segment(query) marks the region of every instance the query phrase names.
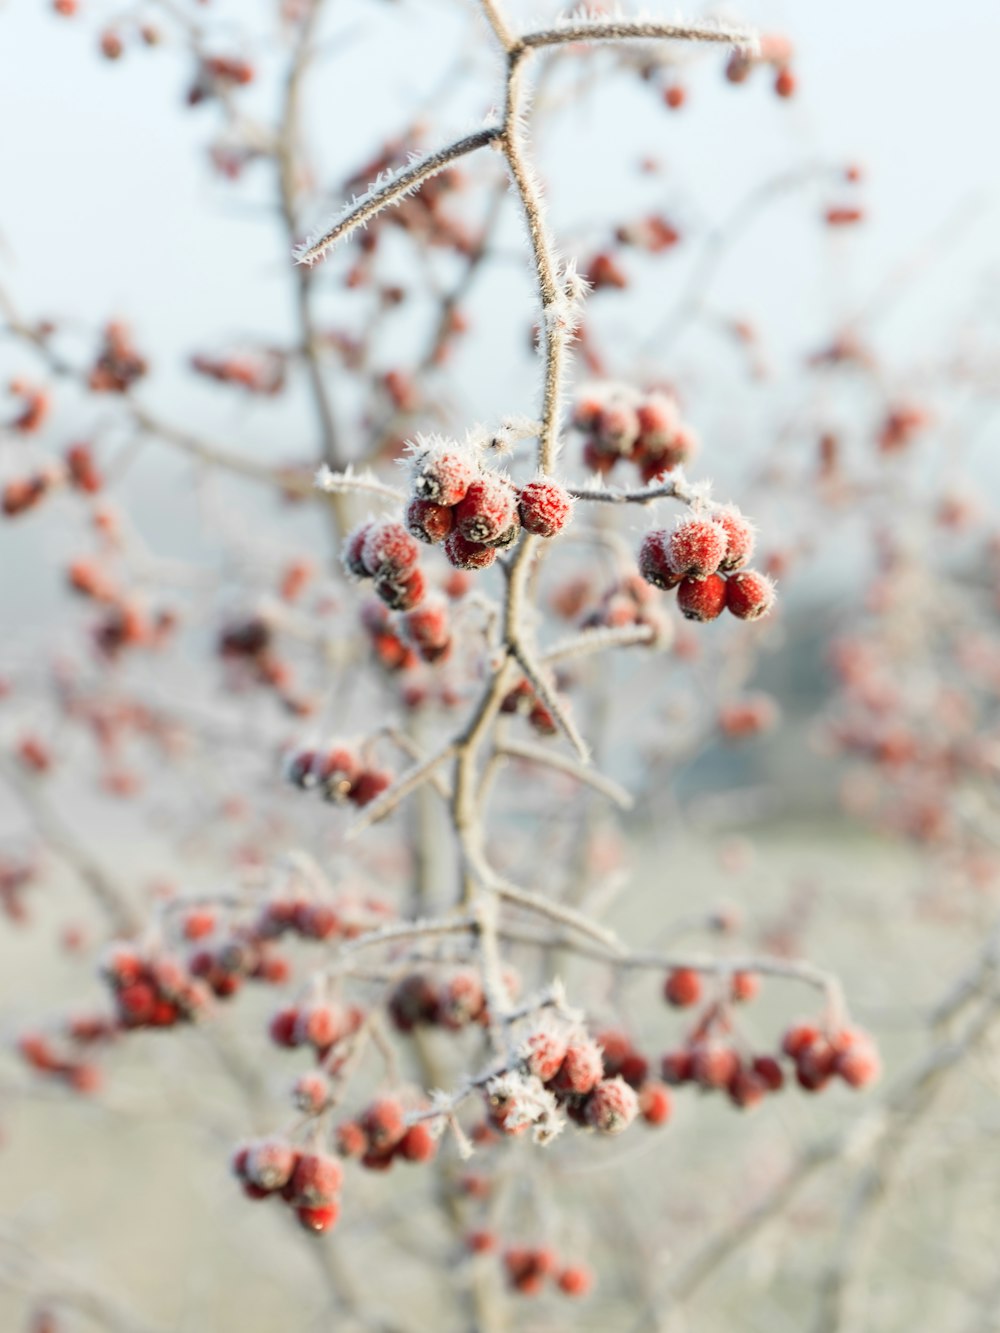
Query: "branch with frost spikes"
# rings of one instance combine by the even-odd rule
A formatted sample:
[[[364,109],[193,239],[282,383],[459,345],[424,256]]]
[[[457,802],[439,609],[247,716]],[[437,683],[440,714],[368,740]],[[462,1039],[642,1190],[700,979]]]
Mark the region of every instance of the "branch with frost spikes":
[[[314,485],[317,490],[327,493],[341,493],[362,492],[378,495],[395,503],[402,503],[406,498],[403,492],[380,481],[371,472],[354,473],[349,465],[343,472],[334,472],[324,463],[315,474]]]
[[[658,637],[656,629],[650,625],[636,624],[610,628],[595,628],[561,641],[545,652],[541,660],[545,665],[570,658],[586,656],[619,647],[625,647],[642,644],[652,645]]]
[[[355,200],[319,234],[311,237],[294,251],[295,263],[311,265],[315,263],[337,242],[368,222],[381,211],[416,190],[425,180],[443,170],[453,161],[490,144],[502,135],[502,127],[494,125],[486,127],[424,157],[411,162],[407,167],[376,180],[365,194]]]
[[[600,481],[588,486],[567,489],[572,498],[583,501],[617,504],[631,503],[644,505],[659,499],[674,498],[690,506],[705,506],[709,505],[710,483],[704,482],[694,484],[688,482],[679,470],[669,480],[636,490],[628,490],[604,487]]]
[[[364,949],[397,943],[402,940],[431,936],[471,932],[478,926],[477,917],[467,914],[438,918],[418,918],[411,922],[394,923],[382,926],[346,941],[340,948],[336,962],[326,970],[326,975],[333,975],[347,967],[353,955]]]
[[[583,767],[568,757],[528,743],[508,742],[497,749],[500,756],[541,764],[572,777],[605,796],[624,810],[632,809],[634,802],[630,793],[617,783],[593,769]]]
[[[456,742],[451,742],[405,774],[367,807],[347,831],[346,839],[350,841],[371,825],[386,817],[403,800],[433,775],[439,766],[453,755],[457,747]]]
[[[609,17],[605,14],[590,15],[586,12],[557,21],[555,26],[521,35],[519,46],[530,48],[594,41],[643,40],[670,40],[717,43],[737,47],[751,55],[759,54],[759,38],[753,30],[730,27],[717,23],[688,24],[667,22],[653,17]]]

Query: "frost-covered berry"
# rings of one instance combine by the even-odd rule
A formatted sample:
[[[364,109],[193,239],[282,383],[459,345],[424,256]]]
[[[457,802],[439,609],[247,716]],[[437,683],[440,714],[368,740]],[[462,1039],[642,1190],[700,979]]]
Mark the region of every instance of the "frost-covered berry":
[[[527,1040],[528,1053],[525,1058],[528,1072],[539,1078],[542,1082],[547,1083],[555,1077],[566,1056],[568,1047],[567,1038],[562,1034],[554,1030],[544,1030],[533,1033]]]
[[[496,473],[486,473],[472,482],[462,500],[455,508],[455,527],[467,541],[491,545],[505,536],[518,519],[517,494],[509,480]]]
[[[329,1004],[312,1004],[300,1009],[296,1023],[296,1045],[312,1045],[317,1051],[323,1051],[334,1045],[343,1034],[343,1022],[341,1014]]]
[[[700,516],[692,516],[680,521],[678,525],[669,535],[666,542],[666,548],[670,564],[675,572],[692,578],[703,579],[717,571],[726,553],[727,545],[727,536],[723,527],[711,518]]]
[[[571,1041],[557,1073],[549,1085],[558,1093],[582,1095],[590,1092],[603,1076],[603,1057],[599,1046],[589,1038],[581,1037]]]
[[[386,1097],[378,1099],[369,1105],[360,1118],[359,1122],[367,1138],[369,1150],[378,1153],[388,1152],[400,1142],[406,1132],[405,1116],[402,1105],[397,1099]]]
[[[701,978],[697,972],[688,968],[677,968],[668,974],[664,984],[664,997],[670,1005],[679,1008],[689,1007],[697,1003],[701,997],[702,991]]]
[[[607,404],[601,411],[596,424],[598,445],[603,452],[622,455],[630,453],[638,438],[640,429],[638,416],[636,411],[630,404],[620,402]]]
[[[639,1110],[638,1098],[634,1090],[620,1077],[601,1081],[593,1090],[586,1103],[586,1122],[603,1134],[616,1134],[625,1130],[635,1119]]]
[[[361,1126],[355,1121],[347,1121],[338,1126],[336,1133],[336,1147],[341,1156],[349,1158],[362,1158],[368,1150],[367,1137]]]
[[[678,587],[678,606],[686,619],[701,622],[705,622],[717,619],[726,605],[727,581],[717,574],[711,574],[704,578],[685,578]]]
[[[444,551],[450,563],[458,569],[467,570],[479,570],[487,568],[495,561],[497,553],[496,549],[468,539],[457,529],[453,529],[444,542]]]
[[[719,572],[730,573],[746,566],[752,556],[755,544],[755,532],[752,524],[735,506],[729,505],[714,511],[712,516],[714,521],[724,529],[727,541],[725,553],[719,565]]]
[[[408,611],[416,607],[423,599],[426,588],[426,582],[422,571],[417,565],[402,574],[377,578],[374,585],[375,592],[391,611]]]
[[[673,1104],[669,1090],[664,1084],[654,1080],[647,1080],[640,1088],[638,1092],[639,1113],[648,1124],[658,1126],[667,1122],[672,1112]]]
[[[347,571],[356,578],[369,578],[369,572],[363,558],[364,544],[373,525],[373,520],[367,520],[356,527],[347,535],[342,551],[342,561]]]
[[[439,595],[433,594],[424,599],[419,607],[408,611],[403,620],[403,624],[406,634],[424,661],[435,662],[446,656],[451,644],[449,606],[447,600]]]
[[[774,605],[776,594],[773,582],[765,575],[753,570],[745,570],[730,577],[726,584],[725,593],[725,604],[727,609],[738,618],[744,620],[757,620],[770,612]]]
[[[411,535],[428,544],[434,544],[443,540],[451,530],[454,519],[453,508],[414,496],[408,503],[405,514],[406,526]]]
[[[670,562],[666,543],[669,534],[663,530],[654,530],[646,534],[641,545],[638,558],[638,567],[641,577],[648,583],[656,587],[666,590],[676,587],[683,576],[675,571]]]
[[[335,745],[314,757],[309,776],[320,788],[324,798],[331,801],[343,799],[347,794],[360,771],[359,761],[352,751],[341,745]]]
[[[637,414],[639,429],[639,447],[655,454],[662,453],[673,441],[680,426],[680,420],[676,402],[667,394],[658,392],[649,395],[638,407]]]
[[[304,1113],[312,1115],[317,1114],[328,1102],[331,1090],[329,1082],[322,1073],[304,1073],[297,1079],[293,1087],[292,1096],[295,1106]]]
[[[401,522],[384,519],[372,523],[368,529],[360,553],[361,562],[370,577],[390,581],[400,579],[415,566],[419,555],[417,543]]]
[[[553,537],[564,528],[571,515],[572,502],[564,488],[552,480],[541,478],[528,483],[519,492],[519,511],[521,523],[527,532],[546,538]]]
[[[875,1081],[881,1073],[881,1061],[873,1040],[866,1033],[856,1030],[849,1030],[835,1035],[833,1044],[837,1050],[834,1062],[834,1072],[853,1088],[861,1088]]]
[[[471,450],[454,443],[440,443],[429,447],[414,458],[413,467],[413,489],[418,498],[429,500],[440,506],[449,507],[456,505],[464,498],[472,482],[480,473],[475,455]]]
[[[286,1188],[287,1197],[299,1207],[316,1208],[326,1207],[335,1203],[343,1182],[343,1169],[337,1158],[319,1153],[303,1153],[299,1157]]]
[[[437,1020],[450,1030],[458,1030],[476,1021],[484,1013],[485,997],[482,983],[478,975],[472,970],[463,970],[451,977],[442,987],[439,994],[437,1009]]]
[[[282,1189],[292,1177],[297,1165],[298,1155],[292,1146],[277,1139],[265,1139],[248,1146],[243,1172],[245,1178],[260,1189],[270,1192]]]

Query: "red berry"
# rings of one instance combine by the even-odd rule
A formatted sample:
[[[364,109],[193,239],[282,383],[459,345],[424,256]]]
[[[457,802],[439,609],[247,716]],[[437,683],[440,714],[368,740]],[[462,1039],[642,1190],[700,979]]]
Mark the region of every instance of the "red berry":
[[[726,530],[712,518],[693,516],[681,521],[669,535],[665,544],[671,568],[677,573],[697,579],[704,579],[717,571],[726,553],[728,540]]]
[[[441,443],[432,445],[416,456],[413,465],[413,485],[416,496],[444,507],[456,506],[465,496],[470,485],[480,472],[473,452],[455,444]]]
[[[494,1233],[484,1230],[478,1230],[468,1234],[465,1243],[468,1250],[474,1254],[486,1254],[494,1252],[497,1247],[497,1239]]]
[[[785,1033],[782,1043],[782,1052],[795,1061],[809,1047],[815,1044],[820,1038],[820,1031],[813,1024],[796,1024]]]
[[[601,1081],[592,1091],[586,1103],[586,1120],[592,1127],[605,1134],[616,1134],[622,1132],[634,1121],[639,1110],[638,1099],[633,1089],[620,1077]]]
[[[364,1156],[368,1148],[367,1137],[361,1126],[356,1121],[348,1121],[340,1125],[337,1129],[336,1136],[337,1150],[343,1157],[358,1158]]]
[[[476,570],[488,568],[496,559],[496,549],[467,539],[459,530],[453,529],[446,538],[444,544],[445,554],[452,565],[461,570]]]
[[[437,1141],[427,1125],[421,1121],[408,1128],[396,1146],[395,1153],[410,1162],[423,1162],[431,1160],[437,1152]]]
[[[558,1072],[567,1053],[568,1044],[566,1038],[558,1032],[545,1030],[532,1034],[528,1039],[529,1052],[526,1058],[527,1071],[536,1076],[545,1084],[553,1079]]]
[[[717,574],[711,574],[705,578],[685,578],[678,587],[678,606],[686,619],[701,622],[707,622],[715,619],[719,616],[726,605],[727,591],[727,581]]]
[[[732,1000],[739,1002],[747,1002],[756,997],[760,989],[760,978],[754,973],[743,971],[738,971],[733,973],[730,979],[730,993]]]
[[[288,1183],[296,1169],[298,1155],[292,1146],[277,1139],[266,1139],[250,1145],[245,1159],[242,1173],[248,1181],[269,1193],[282,1189]]]
[[[402,1105],[397,1099],[385,1097],[377,1100],[368,1107],[360,1118],[359,1122],[366,1135],[370,1152],[381,1153],[389,1151],[401,1141],[406,1132],[404,1112]]]
[[[556,1092],[581,1095],[588,1093],[598,1084],[603,1074],[603,1061],[600,1049],[590,1038],[580,1038],[572,1041],[556,1075],[551,1081],[551,1086]]]
[[[340,1210],[339,1203],[333,1201],[323,1206],[309,1207],[300,1207],[296,1209],[296,1215],[300,1223],[305,1230],[320,1234],[327,1232],[335,1225],[339,1217]]]
[[[734,1050],[710,1041],[700,1043],[693,1048],[691,1070],[693,1080],[705,1088],[725,1089],[739,1070],[739,1057]]]
[[[322,1208],[335,1203],[343,1182],[343,1169],[337,1158],[320,1153],[305,1153],[300,1155],[286,1187],[287,1198],[299,1207]]]
[[[358,776],[352,785],[348,793],[348,799],[358,807],[364,807],[374,800],[391,785],[392,775],[380,770],[364,770]]]
[[[744,567],[752,556],[755,544],[755,534],[753,526],[735,506],[727,506],[713,512],[713,520],[725,531],[727,542],[725,552],[719,566],[720,572],[729,573]]]
[[[686,968],[677,968],[667,976],[664,985],[664,996],[668,1003],[677,1008],[689,1007],[697,1003],[701,997],[702,991],[701,978],[696,971]]]
[[[590,1269],[582,1265],[574,1265],[564,1269],[559,1273],[557,1281],[559,1288],[564,1294],[574,1297],[583,1297],[590,1293],[593,1286],[593,1275]]]
[[[453,512],[452,508],[416,497],[411,499],[406,509],[405,520],[408,531],[419,540],[429,544],[434,544],[443,540],[451,530],[453,525]]]
[[[669,1086],[679,1086],[691,1080],[692,1074],[692,1057],[689,1050],[678,1050],[665,1053],[661,1062],[661,1073],[664,1080]]]
[[[373,525],[372,520],[367,520],[356,527],[348,535],[344,543],[342,551],[342,561],[347,571],[356,578],[369,578],[369,571],[363,559],[364,544]]]
[[[468,542],[492,545],[506,536],[518,518],[517,494],[510,482],[496,473],[486,473],[471,483],[464,497],[455,510],[455,527]]]
[[[732,575],[725,584],[724,595],[726,608],[734,615],[743,620],[757,620],[770,612],[775,602],[775,590],[773,582],[766,576],[756,571],[747,570]]]
[[[423,599],[426,588],[426,582],[423,573],[419,567],[414,567],[403,574],[385,578],[376,578],[374,586],[375,592],[390,609],[396,611],[408,611],[416,607]]]
[[[666,88],[663,95],[663,99],[666,105],[671,109],[680,109],[686,103],[686,90],[682,85],[674,84]]]
[[[666,1123],[672,1113],[672,1100],[668,1088],[658,1081],[649,1080],[640,1087],[638,1094],[639,1112],[643,1119],[650,1125],[656,1126]]]
[[[755,1075],[762,1081],[769,1091],[774,1092],[780,1090],[784,1083],[784,1075],[778,1061],[770,1056],[756,1056],[752,1062],[752,1069]]]
[[[646,534],[639,551],[638,564],[639,573],[646,582],[656,587],[666,590],[676,587],[683,577],[675,571],[670,562],[666,544],[668,535],[664,530],[654,530]]]
[[[786,66],[779,69],[775,79],[774,88],[776,94],[780,97],[786,99],[790,98],[794,95],[797,85],[797,80],[791,69]]]
[[[392,582],[401,579],[412,570],[416,564],[419,553],[417,544],[404,525],[396,521],[385,519],[372,523],[368,528],[360,553],[361,563],[369,575],[379,580]]]
[[[570,497],[563,487],[551,480],[543,478],[530,482],[521,489],[519,496],[519,512],[521,523],[527,532],[546,538],[553,537],[564,528],[571,515],[572,507]]]
[[[729,1096],[733,1103],[742,1109],[751,1109],[763,1099],[768,1089],[763,1079],[750,1068],[738,1067],[730,1079],[727,1088]]]

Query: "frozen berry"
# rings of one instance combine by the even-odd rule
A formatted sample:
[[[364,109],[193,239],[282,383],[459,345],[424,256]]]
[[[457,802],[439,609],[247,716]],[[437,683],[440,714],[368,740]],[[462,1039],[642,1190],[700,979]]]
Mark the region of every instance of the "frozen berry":
[[[564,528],[571,515],[571,500],[564,488],[557,483],[548,479],[543,478],[530,482],[521,488],[519,496],[519,512],[522,525],[527,532],[546,538],[553,537]]]
[[[704,578],[685,578],[680,584],[678,590],[678,606],[686,619],[699,622],[706,622],[716,619],[727,604],[727,581],[717,574],[711,574]]]
[[[756,620],[768,614],[774,605],[775,597],[774,583],[766,576],[756,571],[746,570],[732,575],[725,584],[725,606],[734,615],[743,620]]]

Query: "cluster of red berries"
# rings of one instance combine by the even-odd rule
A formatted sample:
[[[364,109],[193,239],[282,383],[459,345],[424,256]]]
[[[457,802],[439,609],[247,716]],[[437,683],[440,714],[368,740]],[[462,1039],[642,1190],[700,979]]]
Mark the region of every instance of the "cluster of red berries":
[[[43,498],[61,485],[67,484],[73,489],[92,495],[101,489],[103,480],[94,460],[92,451],[87,444],[76,444],[67,449],[63,467],[54,462],[47,464],[37,472],[25,477],[14,478],[5,483],[0,498],[0,506],[7,517],[15,517],[36,507]]]
[[[287,780],[302,790],[317,790],[325,800],[336,803],[349,802],[358,807],[366,806],[391,785],[392,775],[384,770],[367,765],[352,748],[339,742],[325,747],[305,747],[295,749],[286,760],[285,773]]]
[[[218,654],[233,670],[236,682],[240,684],[251,683],[274,691],[285,708],[295,716],[306,716],[314,710],[312,701],[294,692],[293,672],[288,662],[279,656],[276,650],[274,627],[261,615],[252,615],[225,626],[220,633],[218,641]]]
[[[10,382],[8,389],[13,397],[20,399],[20,411],[8,424],[9,428],[21,434],[33,434],[40,430],[49,414],[51,406],[50,394],[42,387],[19,378]]]
[[[766,575],[744,568],[753,552],[754,532],[748,520],[732,505],[681,519],[673,531],[657,529],[646,534],[639,552],[639,572],[647,582],[662,589],[677,588],[679,609],[687,619],[703,622],[716,619],[725,609],[742,620],[757,620],[773,608],[775,597],[774,585]]]
[[[193,1021],[208,1007],[210,996],[209,988],[193,975],[176,959],[165,955],[148,958],[125,946],[116,946],[107,956],[102,965],[102,974],[111,987],[119,1024],[126,1029],[151,1028],[166,1028]]]
[[[104,330],[103,343],[89,376],[88,383],[92,392],[124,393],[148,372],[148,363],[135,347],[129,330],[122,323],[112,322]]]
[[[370,1170],[388,1170],[396,1159],[416,1164],[430,1161],[437,1152],[438,1141],[425,1119],[419,1119],[408,1125],[404,1107],[397,1098],[381,1097],[372,1102],[356,1119],[344,1122],[336,1130],[336,1141],[341,1156],[358,1159],[361,1165]]]
[[[471,969],[460,968],[444,979],[436,980],[423,973],[413,972],[406,975],[397,983],[388,1000],[388,1011],[396,1030],[408,1034],[418,1027],[435,1026],[456,1032],[472,1024],[485,1025],[488,1019],[485,993],[479,975]],[[508,974],[506,978],[509,991],[514,977]]]
[[[502,714],[524,716],[535,731],[544,736],[556,735],[558,729],[550,711],[538,697],[530,682],[523,679],[507,693],[501,704]]]
[[[609,473],[619,460],[628,460],[637,466],[643,483],[650,483],[691,460],[699,446],[695,434],[681,419],[676,401],[670,393],[657,390],[645,394],[624,384],[590,386],[577,400],[572,418],[574,427],[585,435],[582,460],[589,469],[602,475]]]
[[[269,349],[263,352],[214,356],[198,353],[191,357],[191,366],[194,371],[218,383],[232,385],[252,393],[270,396],[280,393],[285,386],[286,374],[286,356],[278,350]]]
[[[550,1282],[564,1295],[581,1298],[587,1296],[593,1288],[594,1280],[592,1271],[588,1266],[580,1264],[563,1265],[552,1249],[546,1246],[518,1246],[507,1247],[501,1256],[508,1286],[521,1295],[532,1296],[540,1294],[546,1282]],[[468,1242],[471,1249],[475,1240],[479,1240],[480,1248],[473,1250],[479,1253],[485,1252],[479,1238],[490,1233],[473,1233]]]
[[[780,98],[787,99],[793,96],[797,88],[797,80],[790,67],[794,49],[788,38],[781,34],[761,34],[755,54],[744,48],[734,48],[725,67],[725,77],[730,83],[739,84],[746,82],[753,70],[760,66],[769,66],[775,70],[774,91]]]
[[[287,1006],[277,1011],[272,1018],[269,1027],[269,1035],[276,1045],[289,1049],[310,1046],[322,1061],[341,1042],[355,1035],[364,1021],[364,1012],[356,1006],[342,1006],[321,1000],[316,1000],[305,1004]]]
[[[75,1092],[87,1095],[97,1091],[101,1083],[101,1070],[90,1060],[82,1057],[82,1048],[114,1039],[118,1031],[117,1024],[104,1018],[70,1020],[65,1034],[70,1044],[69,1053],[60,1053],[49,1037],[39,1033],[26,1033],[17,1041],[18,1054],[34,1073],[54,1078]]]
[[[412,493],[405,512],[406,527],[415,538],[429,544],[443,543],[444,554],[457,570],[483,570],[493,564],[498,552],[512,547],[523,531],[551,539],[563,529],[571,516],[572,502],[564,488],[548,478],[539,478],[518,487],[502,473],[483,469],[473,448],[446,441],[431,441],[415,445],[412,460]]]
[[[290,933],[306,941],[325,941],[335,938],[351,939],[391,917],[393,911],[386,903],[374,898],[341,897],[329,903],[293,896],[283,896],[267,903],[261,910],[253,927],[253,936],[258,941],[279,939]]]
[[[539,1081],[573,1122],[613,1136],[627,1129],[640,1112],[636,1091],[620,1076],[606,1077],[602,1051],[597,1042],[583,1032],[569,1032],[553,1026],[532,1033],[525,1044],[524,1071]],[[521,1133],[530,1123],[521,1117],[516,1096],[500,1096],[494,1091],[488,1094],[488,1114],[492,1125],[506,1133]]]
[[[881,1071],[881,1064],[877,1048],[870,1035],[856,1028],[844,1028],[828,1031],[809,1023],[800,1023],[789,1029],[782,1040],[782,1052],[794,1062],[798,1084],[808,1091],[820,1091],[836,1076],[853,1088],[865,1087],[877,1079]]]
[[[279,1198],[293,1208],[299,1222],[305,1230],[319,1234],[328,1231],[337,1223],[340,1211],[339,1195],[343,1180],[343,1169],[336,1157],[317,1152],[305,1152],[279,1139],[268,1138],[239,1147],[232,1160],[233,1171],[242,1184],[244,1194],[251,1199]]]
[[[418,563],[419,547],[403,523],[386,518],[364,521],[347,536],[343,551],[343,563],[350,574],[360,580],[373,580],[376,594],[391,610],[408,611],[420,604],[426,591],[425,577]]]

